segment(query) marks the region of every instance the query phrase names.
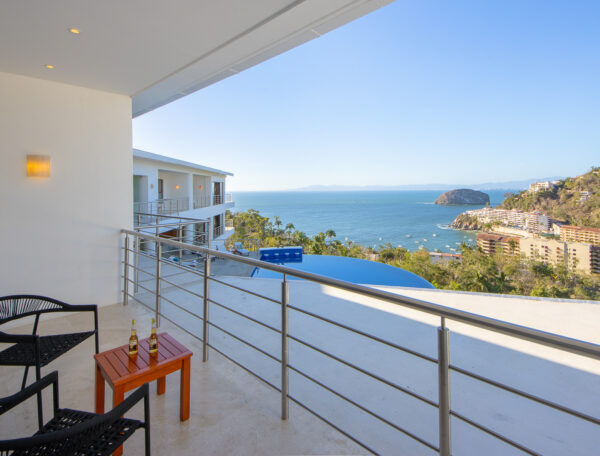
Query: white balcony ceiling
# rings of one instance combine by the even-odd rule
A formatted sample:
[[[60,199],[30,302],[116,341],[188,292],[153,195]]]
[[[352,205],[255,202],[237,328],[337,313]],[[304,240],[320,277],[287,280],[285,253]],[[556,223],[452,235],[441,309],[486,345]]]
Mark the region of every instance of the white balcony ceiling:
[[[0,5],[0,71],[50,80],[132,96],[134,117],[156,108],[259,63],[327,32],[394,0],[100,0],[4,0]],[[70,33],[69,28],[81,29],[79,36]],[[45,68],[46,64],[54,65],[54,70]]]

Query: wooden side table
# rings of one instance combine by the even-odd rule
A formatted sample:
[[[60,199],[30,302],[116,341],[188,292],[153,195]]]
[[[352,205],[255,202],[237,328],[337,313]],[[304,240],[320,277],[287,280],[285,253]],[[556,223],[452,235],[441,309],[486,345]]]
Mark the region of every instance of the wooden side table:
[[[139,340],[137,356],[130,357],[128,351],[128,344],[94,355],[96,365],[95,388],[95,403],[96,413],[100,414],[104,413],[105,389],[104,381],[108,382],[113,390],[113,408],[123,401],[125,392],[136,388],[147,382],[157,380],[157,394],[164,394],[166,384],[166,375],[181,369],[180,398],[180,420],[185,422],[189,417],[190,405],[190,361],[193,353],[167,333],[159,333],[158,338],[158,353],[151,357],[148,351],[148,338]],[[114,454],[119,456],[122,452],[122,446]]]

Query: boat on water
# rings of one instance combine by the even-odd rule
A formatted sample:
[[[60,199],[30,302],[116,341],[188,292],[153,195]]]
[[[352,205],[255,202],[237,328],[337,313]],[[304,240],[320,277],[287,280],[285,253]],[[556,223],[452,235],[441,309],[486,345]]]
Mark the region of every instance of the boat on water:
[[[409,238],[412,236],[410,234],[406,234],[406,237]]]
[[[433,237],[437,237],[437,234],[433,233],[432,236]]]
[[[447,245],[444,247],[449,248],[450,248],[450,245]]]
[[[425,238],[424,237],[423,242],[427,242],[429,241]]]

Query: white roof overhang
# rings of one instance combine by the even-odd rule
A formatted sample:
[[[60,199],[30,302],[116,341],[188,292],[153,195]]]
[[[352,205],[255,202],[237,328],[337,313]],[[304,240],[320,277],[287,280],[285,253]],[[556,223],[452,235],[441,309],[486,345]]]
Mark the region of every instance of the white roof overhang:
[[[0,8],[0,71],[50,80],[131,96],[133,101],[133,117],[138,116],[239,72],[334,29],[393,1],[392,0],[126,0],[83,1],[79,0],[2,1]],[[75,27],[82,32],[76,36],[68,31]],[[53,65],[54,69],[45,68],[46,63]]]
[[[186,168],[190,168],[204,172],[226,176],[233,176],[233,173],[214,168],[204,166],[194,163],[169,157],[133,148],[133,157],[151,160],[156,162],[178,166]]]

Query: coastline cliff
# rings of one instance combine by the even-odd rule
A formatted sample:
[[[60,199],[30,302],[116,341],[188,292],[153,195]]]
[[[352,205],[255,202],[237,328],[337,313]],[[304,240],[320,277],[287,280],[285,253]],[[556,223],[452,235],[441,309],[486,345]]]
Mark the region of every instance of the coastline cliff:
[[[465,213],[461,213],[455,219],[450,226],[454,229],[469,231],[481,231],[484,227],[477,217],[469,215]]]
[[[489,204],[490,200],[489,195],[483,192],[467,189],[456,189],[444,193],[436,199],[435,204],[444,205],[482,205]]]

